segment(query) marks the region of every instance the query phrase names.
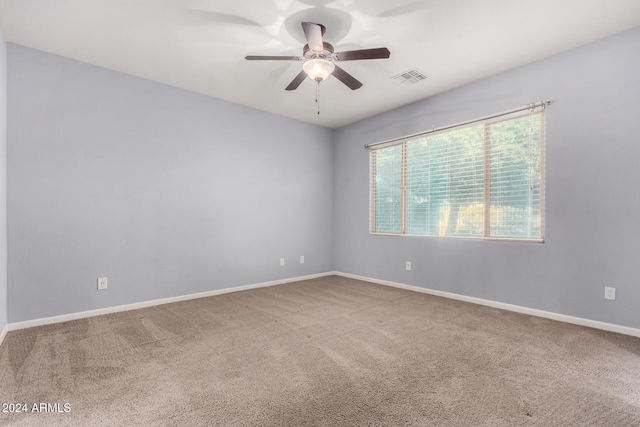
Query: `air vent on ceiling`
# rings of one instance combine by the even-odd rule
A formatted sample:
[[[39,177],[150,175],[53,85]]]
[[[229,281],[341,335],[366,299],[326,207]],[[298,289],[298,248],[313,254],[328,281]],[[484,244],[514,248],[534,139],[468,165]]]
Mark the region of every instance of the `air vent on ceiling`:
[[[410,85],[418,83],[427,79],[428,76],[416,68],[411,69],[396,75],[391,77],[391,79],[395,80],[401,83],[406,85]]]

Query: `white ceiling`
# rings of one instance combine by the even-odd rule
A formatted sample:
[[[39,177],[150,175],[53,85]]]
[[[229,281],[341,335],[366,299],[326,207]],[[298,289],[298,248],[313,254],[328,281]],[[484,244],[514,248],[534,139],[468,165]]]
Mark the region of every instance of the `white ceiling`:
[[[334,128],[398,107],[500,72],[573,48],[621,31],[640,25],[640,0],[208,0],[0,0],[0,23],[8,41],[286,116]],[[336,46],[336,51],[387,46],[391,52],[390,59],[346,62],[339,64],[365,85],[354,92],[332,77],[321,84],[321,115],[316,114],[315,83],[307,79],[295,92],[283,90],[301,69],[302,62],[266,61],[245,61],[245,55],[301,55],[304,36],[299,23],[304,20],[324,24],[327,28],[324,40]],[[414,86],[401,84],[390,77],[416,67],[430,77]]]

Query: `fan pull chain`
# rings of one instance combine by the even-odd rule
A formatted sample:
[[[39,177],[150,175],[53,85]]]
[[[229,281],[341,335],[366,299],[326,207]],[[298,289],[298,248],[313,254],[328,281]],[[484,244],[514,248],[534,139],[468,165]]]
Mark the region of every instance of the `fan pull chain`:
[[[320,99],[319,92],[320,80],[317,80],[316,93],[317,112],[317,115],[320,115],[320,106],[319,97]]]

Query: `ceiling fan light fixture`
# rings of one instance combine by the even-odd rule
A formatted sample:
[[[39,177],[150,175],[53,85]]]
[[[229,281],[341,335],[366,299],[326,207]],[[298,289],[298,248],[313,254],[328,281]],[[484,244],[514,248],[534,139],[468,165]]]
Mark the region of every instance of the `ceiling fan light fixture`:
[[[304,71],[310,79],[319,82],[321,82],[327,79],[335,69],[335,65],[331,62],[327,60],[319,58],[315,58],[307,61],[303,65],[303,69]]]

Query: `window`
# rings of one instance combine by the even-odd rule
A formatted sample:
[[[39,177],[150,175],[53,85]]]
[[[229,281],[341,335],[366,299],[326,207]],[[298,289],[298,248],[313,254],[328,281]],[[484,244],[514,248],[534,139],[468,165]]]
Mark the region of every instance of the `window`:
[[[510,239],[542,241],[544,234],[544,109],[530,107],[528,112],[518,112],[464,126],[454,126],[438,132],[434,131],[385,144],[380,144],[371,149],[371,218],[370,229],[372,233],[411,235]]]

